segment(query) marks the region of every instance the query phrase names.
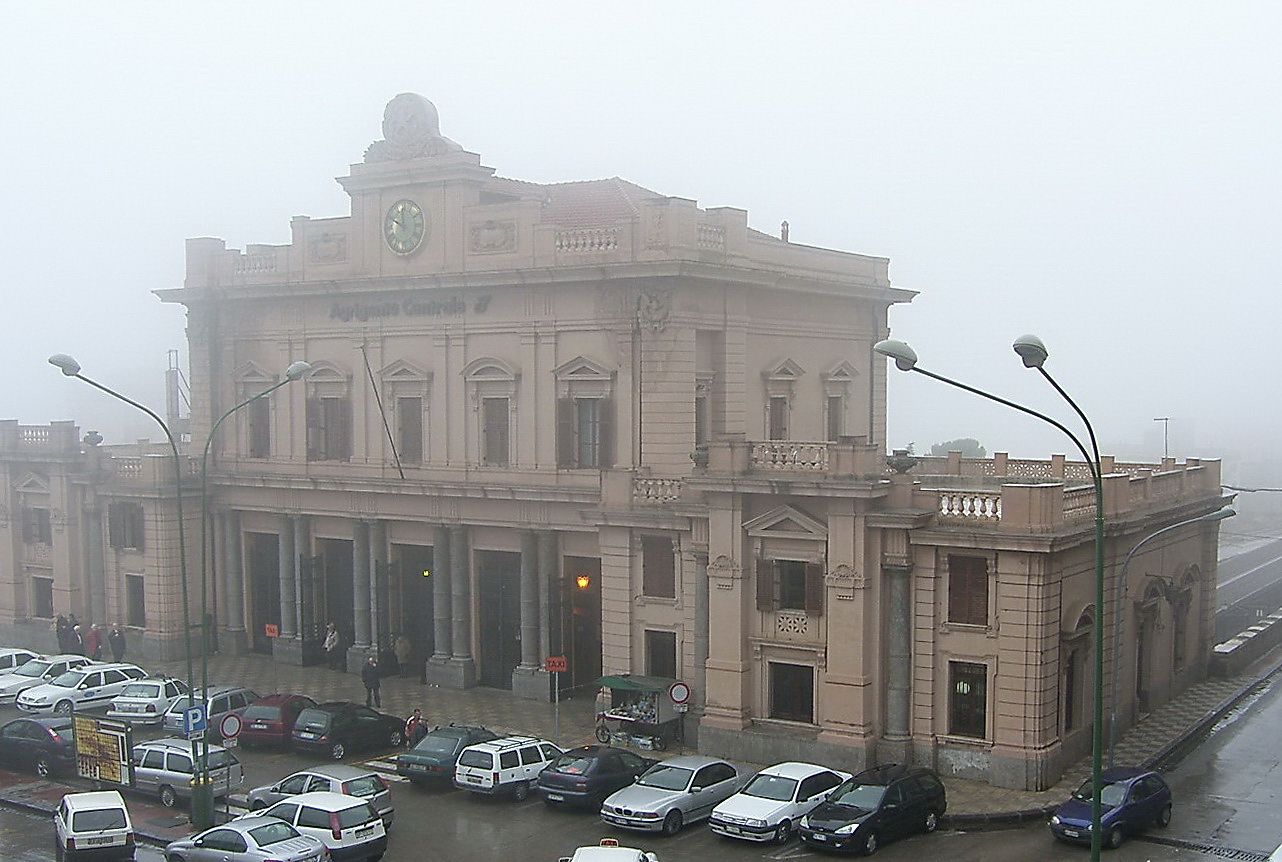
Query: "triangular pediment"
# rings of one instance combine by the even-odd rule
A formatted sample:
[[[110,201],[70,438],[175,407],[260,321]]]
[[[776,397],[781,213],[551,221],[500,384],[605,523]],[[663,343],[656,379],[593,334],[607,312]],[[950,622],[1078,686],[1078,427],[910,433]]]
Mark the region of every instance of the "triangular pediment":
[[[763,373],[766,378],[772,380],[796,380],[805,373],[803,368],[792,359],[787,358],[771,363]]]
[[[859,374],[858,370],[848,361],[843,361],[827,371],[823,376],[825,380],[837,382],[840,381],[849,381],[855,379]]]
[[[269,385],[277,381],[277,375],[270,373],[256,362],[250,361],[237,366],[232,373],[232,378],[238,383],[246,384],[253,383]]]
[[[827,539],[827,529],[824,523],[793,506],[786,505],[775,508],[764,514],[744,523],[743,528],[748,535],[756,537],[777,537],[815,539]]]
[[[566,380],[572,379],[585,380],[597,380],[610,379],[613,375],[613,371],[602,364],[584,356],[578,356],[553,370],[553,374],[557,379]]]
[[[15,490],[20,492],[35,493],[48,494],[50,489],[48,477],[34,472],[28,472],[21,477],[15,484]]]

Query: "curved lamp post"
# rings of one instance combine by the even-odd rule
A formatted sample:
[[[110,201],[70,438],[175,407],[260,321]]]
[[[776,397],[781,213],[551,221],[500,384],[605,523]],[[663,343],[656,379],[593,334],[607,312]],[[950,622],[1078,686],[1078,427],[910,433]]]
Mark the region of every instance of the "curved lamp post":
[[[148,407],[104,385],[81,374],[81,365],[72,357],[65,354],[56,354],[48,358],[49,363],[60,369],[64,375],[76,378],[144,412],[158,423],[165,435],[172,453],[175,478],[175,501],[177,516],[183,626],[188,691],[192,691],[194,678],[191,638],[190,606],[183,506],[182,473],[182,460],[175,440],[168,426],[160,416]],[[198,762],[198,743],[193,739],[191,743],[192,762]],[[209,811],[212,816],[212,803]]]
[[[222,423],[240,409],[271,394],[278,389],[305,376],[313,368],[308,362],[300,360],[288,365],[283,378],[271,386],[240,402],[222,414],[212,425],[206,439],[202,455],[200,476],[201,524],[200,558],[201,620],[200,626],[202,638],[201,661],[201,699],[208,698],[208,657],[211,634],[209,630],[210,621],[208,611],[208,460],[215,436]],[[213,825],[213,790],[208,767],[208,732],[200,741],[200,755],[196,760],[196,769],[191,806],[193,823],[199,830]]]
[[[1122,612],[1126,582],[1126,573],[1131,560],[1144,545],[1162,535],[1178,528],[1198,523],[1222,521],[1237,514],[1234,509],[1226,508],[1163,527],[1142,539],[1129,551],[1123,561],[1115,590],[1114,617],[1114,658],[1112,670],[1112,694],[1109,721],[1108,765],[1111,769],[1114,764],[1114,754],[1117,736],[1116,731],[1117,712],[1120,699],[1120,669],[1123,646],[1123,616]]]
[[[1092,727],[1092,810],[1091,861],[1098,862],[1102,847],[1100,831],[1103,751],[1104,585],[1104,526],[1103,486],[1095,435],[1085,415],[1042,367],[1048,353],[1041,341],[1034,336],[1022,336],[1013,346],[1027,367],[1036,367],[1073,408],[1086,424],[1092,448],[1089,452],[1074,433],[1059,421],[1028,407],[919,367],[916,352],[905,341],[885,340],[874,345],[875,351],[894,360],[899,370],[916,372],[1037,418],[1057,428],[1071,440],[1088,463],[1095,493],[1095,599],[1097,618],[1094,628],[1095,678],[1093,698],[1094,716]]]

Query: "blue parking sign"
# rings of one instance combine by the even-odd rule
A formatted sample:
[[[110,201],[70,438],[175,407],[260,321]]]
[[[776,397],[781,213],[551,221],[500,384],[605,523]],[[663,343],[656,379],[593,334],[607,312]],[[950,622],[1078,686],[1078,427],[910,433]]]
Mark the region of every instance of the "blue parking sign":
[[[207,716],[204,703],[185,708],[183,716],[184,732],[188,739],[195,739],[201,737],[207,729]]]

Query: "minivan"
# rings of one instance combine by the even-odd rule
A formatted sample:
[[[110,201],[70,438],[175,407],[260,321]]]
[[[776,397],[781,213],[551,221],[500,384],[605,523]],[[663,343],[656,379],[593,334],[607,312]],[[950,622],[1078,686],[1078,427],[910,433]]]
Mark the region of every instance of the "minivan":
[[[936,830],[946,810],[946,791],[938,776],[929,769],[901,764],[885,764],[856,774],[835,788],[825,801],[801,819],[798,834],[807,846],[829,850],[852,851],[870,855],[882,844],[889,840],[918,832],[929,833]]]
[[[460,753],[454,775],[454,786],[476,793],[494,795],[508,792],[518,801],[526,799],[539,773],[562,753],[562,749],[550,742],[527,736],[511,736],[469,746]]]
[[[56,835],[56,857],[58,861],[89,859],[133,860],[135,856],[136,837],[129,813],[121,794],[116,790],[70,793],[64,795],[53,817]]]

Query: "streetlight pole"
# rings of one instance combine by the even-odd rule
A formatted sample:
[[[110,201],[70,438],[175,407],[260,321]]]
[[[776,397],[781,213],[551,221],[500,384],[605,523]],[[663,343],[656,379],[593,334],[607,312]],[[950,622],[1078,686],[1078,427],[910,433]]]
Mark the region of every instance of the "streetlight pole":
[[[208,605],[208,461],[215,435],[222,423],[240,409],[269,395],[276,390],[306,375],[312,367],[308,362],[299,360],[289,365],[282,379],[260,392],[240,402],[222,414],[212,425],[206,439],[202,455],[200,476],[201,524],[200,558],[201,592],[201,700],[208,700],[208,658],[210,639]],[[191,805],[193,823],[200,830],[213,825],[213,790],[208,767],[208,729],[200,742],[200,756],[195,759],[196,769]]]
[[[1087,449],[1073,432],[1053,418],[1020,404],[924,369],[917,366],[917,355],[909,345],[901,341],[885,340],[874,345],[874,351],[895,360],[897,369],[919,373],[1037,418],[1057,428],[1071,440],[1088,463],[1095,493],[1095,601],[1097,618],[1094,627],[1095,676],[1094,693],[1094,716],[1092,730],[1092,798],[1091,861],[1099,862],[1102,847],[1100,831],[1102,779],[1103,737],[1104,557],[1104,514],[1102,477],[1094,432],[1082,411],[1041,367],[1048,352],[1034,336],[1025,336],[1015,342],[1015,348],[1027,367],[1037,367],[1084,421],[1090,436],[1093,453]]]
[[[49,363],[60,369],[65,376],[77,378],[95,388],[144,412],[158,423],[165,435],[172,453],[175,478],[175,493],[183,623],[188,691],[192,691],[194,678],[191,639],[190,607],[184,517],[183,513],[182,460],[175,440],[168,426],[161,417],[148,407],[104,385],[81,374],[81,366],[74,358],[65,354],[56,354],[48,358]],[[197,761],[197,742],[193,739],[190,744],[193,762]]]
[[[1124,620],[1122,611],[1126,582],[1126,573],[1131,560],[1144,545],[1162,535],[1173,530],[1193,524],[1207,522],[1217,522],[1234,516],[1238,513],[1230,507],[1172,524],[1162,528],[1142,539],[1129,551],[1123,561],[1115,590],[1114,617],[1114,658],[1112,672],[1112,694],[1109,721],[1108,765],[1111,769],[1114,764],[1114,754],[1117,736],[1116,729],[1117,715],[1120,698],[1120,669],[1123,644],[1123,626]]]

